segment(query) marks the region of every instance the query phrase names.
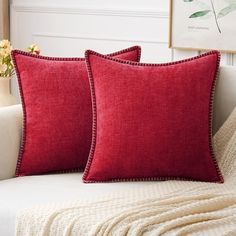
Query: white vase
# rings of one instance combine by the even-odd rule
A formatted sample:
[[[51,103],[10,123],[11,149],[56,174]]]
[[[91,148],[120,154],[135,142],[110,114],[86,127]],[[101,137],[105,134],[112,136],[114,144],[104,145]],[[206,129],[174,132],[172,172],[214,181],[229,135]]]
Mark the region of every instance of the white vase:
[[[8,106],[16,104],[16,99],[12,94],[11,96],[10,89],[10,78],[6,77],[0,77],[0,107],[4,106]]]

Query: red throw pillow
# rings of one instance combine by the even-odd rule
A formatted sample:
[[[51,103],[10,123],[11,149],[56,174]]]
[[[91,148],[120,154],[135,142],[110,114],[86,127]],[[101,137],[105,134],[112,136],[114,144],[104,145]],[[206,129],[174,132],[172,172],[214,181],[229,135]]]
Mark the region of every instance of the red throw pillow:
[[[23,139],[16,172],[16,176],[28,175],[62,171],[69,172],[76,171],[84,169],[87,161],[91,144],[92,132],[92,111],[90,90],[85,61],[85,58],[59,58],[39,56],[15,50],[12,55],[17,74],[24,114],[24,120]],[[140,47],[136,46],[109,55],[111,56],[127,60],[139,61],[141,52]]]
[[[220,60],[219,52],[214,51],[189,59],[176,62],[160,64],[147,64],[124,61],[101,55],[92,51],[86,51],[86,61],[89,74],[93,108],[93,135],[90,155],[83,178],[85,183],[110,181],[147,180],[166,180],[170,179],[208,181],[213,182],[224,182],[212,151],[211,132],[213,93]]]

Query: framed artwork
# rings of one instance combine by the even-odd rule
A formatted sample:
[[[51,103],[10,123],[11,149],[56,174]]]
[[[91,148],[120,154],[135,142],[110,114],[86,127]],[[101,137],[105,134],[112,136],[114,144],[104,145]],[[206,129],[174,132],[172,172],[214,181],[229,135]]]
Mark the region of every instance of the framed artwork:
[[[169,46],[173,48],[207,50],[216,49],[225,52],[236,52],[236,0],[170,0],[170,29]]]

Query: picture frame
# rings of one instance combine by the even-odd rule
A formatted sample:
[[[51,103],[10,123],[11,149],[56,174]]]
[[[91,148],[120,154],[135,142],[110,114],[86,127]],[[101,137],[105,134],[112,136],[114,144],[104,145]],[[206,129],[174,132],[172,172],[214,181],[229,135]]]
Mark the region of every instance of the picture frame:
[[[174,49],[197,50],[201,51],[208,50],[217,50],[228,53],[236,53],[236,0],[170,0],[170,9],[169,32],[169,47]]]

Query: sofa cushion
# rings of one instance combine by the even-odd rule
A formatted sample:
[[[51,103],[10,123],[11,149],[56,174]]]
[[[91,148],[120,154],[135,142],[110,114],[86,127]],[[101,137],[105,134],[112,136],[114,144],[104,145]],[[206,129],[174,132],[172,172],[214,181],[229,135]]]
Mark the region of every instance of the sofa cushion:
[[[88,67],[93,107],[93,137],[90,155],[83,178],[85,183],[109,181],[142,180],[156,180],[179,179],[215,182],[224,182],[213,153],[211,138],[212,108],[214,88],[219,65],[220,57],[219,53],[215,51],[204,54],[200,56],[181,61],[161,64],[151,64],[128,62],[102,55],[92,51],[86,51],[86,62]]]
[[[12,55],[17,74],[24,114],[24,123],[22,143],[17,166],[16,175],[18,176],[63,171],[67,172],[83,170],[86,164],[90,148],[92,132],[92,115],[90,91],[87,73],[84,58],[61,58],[47,57],[29,54],[18,50],[14,50]],[[136,46],[109,55],[123,59],[130,60],[139,61],[140,57],[140,48]]]
[[[21,105],[14,105],[12,106],[1,107],[0,110],[0,180],[12,178],[15,176],[15,173],[17,161],[17,157],[19,152],[19,148],[21,139],[22,131],[22,109]]]

